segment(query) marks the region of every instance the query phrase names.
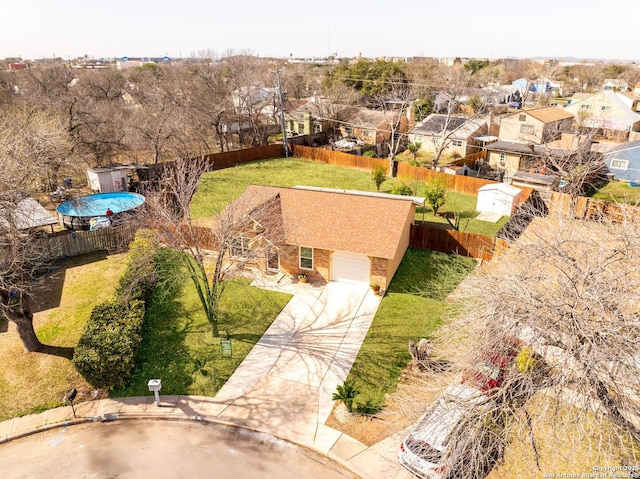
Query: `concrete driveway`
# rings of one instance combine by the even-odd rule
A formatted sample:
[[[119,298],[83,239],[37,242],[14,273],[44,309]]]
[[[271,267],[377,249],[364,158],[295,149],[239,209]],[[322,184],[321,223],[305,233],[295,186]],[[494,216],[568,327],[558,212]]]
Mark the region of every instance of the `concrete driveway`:
[[[218,407],[224,406],[223,410],[211,411],[220,419],[235,422],[303,444],[309,444],[317,441],[318,428],[326,422],[333,405],[331,397],[337,386],[346,378],[380,303],[380,299],[369,287],[333,282],[321,287],[299,285],[293,297],[214,399]],[[199,412],[206,416],[207,410]]]

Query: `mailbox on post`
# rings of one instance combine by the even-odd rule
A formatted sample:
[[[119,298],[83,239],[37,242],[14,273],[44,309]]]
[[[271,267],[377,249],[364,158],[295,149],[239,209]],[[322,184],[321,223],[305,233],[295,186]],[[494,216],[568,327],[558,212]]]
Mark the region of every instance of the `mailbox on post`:
[[[148,381],[148,385],[149,391],[153,392],[155,396],[156,404],[157,406],[161,406],[160,405],[159,391],[161,390],[161,380],[159,379],[152,379]]]

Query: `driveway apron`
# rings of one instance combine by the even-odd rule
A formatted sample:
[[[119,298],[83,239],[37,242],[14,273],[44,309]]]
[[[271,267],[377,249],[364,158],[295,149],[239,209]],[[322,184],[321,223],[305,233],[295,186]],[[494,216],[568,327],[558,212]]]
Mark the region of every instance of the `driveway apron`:
[[[367,286],[331,282],[323,288],[301,287],[216,396],[215,401],[228,405],[217,415],[221,419],[237,422],[300,443],[309,443],[315,441],[318,428],[326,422],[333,405],[331,397],[337,386],[346,378],[380,303],[380,298]]]

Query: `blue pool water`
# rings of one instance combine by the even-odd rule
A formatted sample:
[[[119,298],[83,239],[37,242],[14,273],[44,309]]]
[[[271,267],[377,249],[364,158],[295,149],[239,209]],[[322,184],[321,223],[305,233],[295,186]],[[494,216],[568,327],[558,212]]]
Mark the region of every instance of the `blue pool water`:
[[[58,206],[57,210],[61,215],[73,217],[89,217],[104,216],[107,210],[110,209],[116,214],[133,209],[145,203],[145,197],[137,193],[125,192],[112,192],[108,193],[99,193],[81,197],[75,200],[68,201]]]

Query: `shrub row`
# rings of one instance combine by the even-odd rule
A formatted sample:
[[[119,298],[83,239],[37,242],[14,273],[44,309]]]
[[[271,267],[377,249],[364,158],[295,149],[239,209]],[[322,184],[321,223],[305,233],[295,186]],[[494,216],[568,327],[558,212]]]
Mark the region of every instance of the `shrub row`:
[[[114,299],[96,306],[93,310],[74,352],[73,363],[80,374],[93,386],[97,388],[110,389],[125,387],[132,375],[142,337],[142,331],[146,309],[145,305],[155,286],[156,280],[155,257],[159,250],[158,234],[150,230],[139,230],[130,246],[126,268],[120,280]]]

